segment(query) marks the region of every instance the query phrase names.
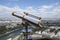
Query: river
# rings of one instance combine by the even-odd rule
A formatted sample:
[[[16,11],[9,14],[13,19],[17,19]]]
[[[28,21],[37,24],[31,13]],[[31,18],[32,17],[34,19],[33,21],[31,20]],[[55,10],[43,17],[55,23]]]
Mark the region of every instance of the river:
[[[4,36],[0,37],[0,40],[7,40],[11,38],[12,39],[13,39],[17,36],[21,34],[19,33],[22,31],[18,30],[16,31],[15,31],[11,33]]]

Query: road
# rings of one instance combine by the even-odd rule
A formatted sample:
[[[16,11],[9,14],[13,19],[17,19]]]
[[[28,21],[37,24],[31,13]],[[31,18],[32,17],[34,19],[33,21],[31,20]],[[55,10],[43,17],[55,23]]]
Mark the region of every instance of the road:
[[[20,35],[20,30],[16,30],[18,31],[15,31],[11,33],[4,36],[0,37],[0,40],[4,40],[13,39],[17,36]]]

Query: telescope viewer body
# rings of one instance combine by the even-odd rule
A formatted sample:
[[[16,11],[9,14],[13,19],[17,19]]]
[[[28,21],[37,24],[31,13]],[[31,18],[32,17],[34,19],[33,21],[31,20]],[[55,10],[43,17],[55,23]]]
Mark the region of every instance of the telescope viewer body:
[[[32,15],[26,12],[24,12],[25,15],[35,18],[40,20],[41,18],[42,17],[38,17],[34,15]]]
[[[40,26],[41,22],[41,20],[39,19],[37,19],[39,18],[30,14],[28,15],[29,14],[25,15],[27,14],[25,13],[21,15],[15,14],[13,11],[12,15],[22,19],[28,22],[29,23],[34,24],[32,25],[39,26],[40,28],[41,24]],[[35,17],[37,18],[32,18]],[[29,17],[29,15],[30,15],[30,16]]]

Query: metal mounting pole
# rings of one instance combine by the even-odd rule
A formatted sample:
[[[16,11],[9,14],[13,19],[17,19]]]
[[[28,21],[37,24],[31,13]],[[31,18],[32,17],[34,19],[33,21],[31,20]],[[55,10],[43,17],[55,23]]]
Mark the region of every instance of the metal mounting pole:
[[[28,40],[28,26],[25,27],[26,33],[26,40]]]
[[[28,24],[23,18],[22,20],[22,24],[25,28],[25,32],[23,33],[25,37],[24,40],[28,40]]]

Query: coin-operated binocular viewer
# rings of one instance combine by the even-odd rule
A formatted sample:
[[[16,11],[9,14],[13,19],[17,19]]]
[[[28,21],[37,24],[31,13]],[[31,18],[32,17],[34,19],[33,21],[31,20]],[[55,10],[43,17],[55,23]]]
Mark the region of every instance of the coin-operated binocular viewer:
[[[22,27],[25,27],[25,32],[24,33],[25,39],[23,40],[28,40],[28,34],[31,32],[28,32],[28,26],[31,24],[37,27],[42,27],[41,22],[41,17],[39,17],[29,14],[25,12],[24,11],[23,15],[18,15],[14,13],[16,12],[12,12],[12,15],[21,19],[22,19],[22,23],[20,23],[24,26]]]

